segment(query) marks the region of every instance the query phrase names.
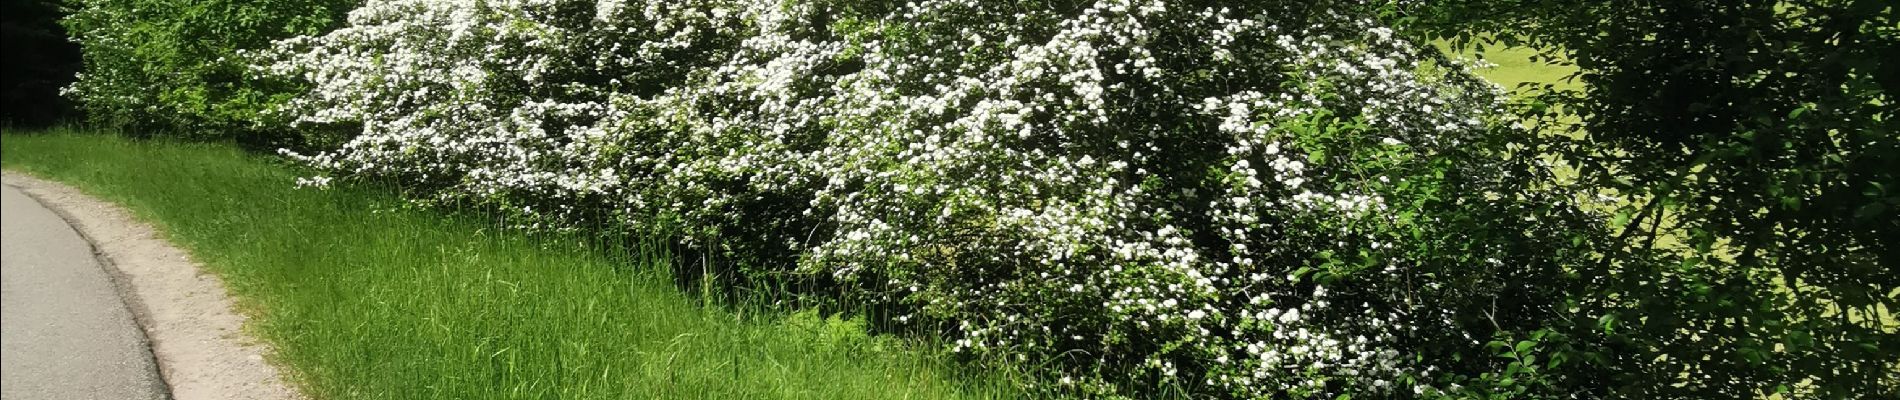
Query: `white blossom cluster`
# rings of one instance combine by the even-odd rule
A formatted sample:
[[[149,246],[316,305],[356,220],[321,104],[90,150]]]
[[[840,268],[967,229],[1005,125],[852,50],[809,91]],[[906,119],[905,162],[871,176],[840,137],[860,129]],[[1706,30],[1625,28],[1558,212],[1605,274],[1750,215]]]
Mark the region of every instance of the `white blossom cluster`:
[[[955,350],[1000,360],[1056,361],[1050,390],[1106,397],[1133,396],[1157,383],[1229,398],[1436,394],[1434,361],[1416,358],[1403,341],[1448,330],[1449,311],[1406,300],[1406,238],[1390,233],[1411,206],[1388,195],[1429,180],[1432,161],[1494,130],[1496,93],[1447,83],[1458,69],[1420,58],[1422,52],[1362,14],[1371,5],[1356,3],[1192,5],[1162,0],[1109,0],[1038,6],[971,0],[923,0],[906,3],[836,1],[372,0],[350,15],[350,25],[326,35],[286,40],[268,52],[267,72],[308,82],[314,89],[281,111],[302,124],[359,127],[361,133],[332,151],[290,155],[335,176],[394,178],[428,190],[429,200],[481,202],[556,223],[605,215],[634,229],[674,228],[697,243],[745,241],[791,254],[776,268],[830,278],[861,299],[900,310],[893,323],[952,332]]]

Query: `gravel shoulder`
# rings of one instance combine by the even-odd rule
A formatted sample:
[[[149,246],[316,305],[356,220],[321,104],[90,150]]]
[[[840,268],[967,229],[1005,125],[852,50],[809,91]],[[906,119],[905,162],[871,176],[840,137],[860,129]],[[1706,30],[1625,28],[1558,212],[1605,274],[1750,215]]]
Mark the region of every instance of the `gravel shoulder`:
[[[175,400],[240,399],[276,400],[303,399],[267,360],[271,350],[263,343],[247,335],[243,328],[246,318],[238,312],[222,281],[193,261],[187,253],[167,243],[157,231],[118,206],[90,197],[71,187],[8,170],[4,173],[4,185],[16,188],[55,211],[95,248],[107,274],[111,274],[124,303],[149,340],[157,368]],[[137,398],[108,396],[94,398]]]

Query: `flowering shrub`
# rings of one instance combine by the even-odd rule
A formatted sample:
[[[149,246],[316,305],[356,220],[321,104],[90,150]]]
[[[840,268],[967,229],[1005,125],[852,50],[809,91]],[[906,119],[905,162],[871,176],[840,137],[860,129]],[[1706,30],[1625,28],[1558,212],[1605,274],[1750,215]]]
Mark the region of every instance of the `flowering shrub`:
[[[76,0],[67,2],[74,10],[62,21],[82,50],[84,65],[77,78],[64,92],[78,102],[93,122],[140,135],[167,134],[203,138],[233,138],[264,142],[278,138],[255,129],[259,113],[296,88],[247,74],[249,61],[237,56],[240,49],[266,48],[273,40],[299,35],[315,34],[335,25],[343,14],[361,2],[354,0]]]
[[[1052,366],[1044,390],[1099,397],[1183,394],[1240,398],[1368,396],[1464,397],[1562,393],[1565,377],[1544,377],[1537,349],[1562,344],[1562,335],[1543,329],[1560,297],[1527,289],[1527,281],[1569,279],[1561,266],[1588,256],[1578,245],[1595,227],[1522,145],[1532,140],[1498,106],[1498,90],[1373,21],[1377,5],[1352,2],[914,2],[707,0],[656,2],[572,0],[377,0],[351,12],[343,29],[277,42],[261,70],[312,86],[278,111],[299,125],[360,130],[328,151],[286,154],[330,173],[305,182],[321,186],[334,176],[398,179],[428,201],[481,203],[557,225],[610,220],[630,229],[674,232],[696,245],[747,255],[745,275],[811,275],[842,286],[845,299],[892,310],[887,325],[950,335],[956,351],[995,362]]]

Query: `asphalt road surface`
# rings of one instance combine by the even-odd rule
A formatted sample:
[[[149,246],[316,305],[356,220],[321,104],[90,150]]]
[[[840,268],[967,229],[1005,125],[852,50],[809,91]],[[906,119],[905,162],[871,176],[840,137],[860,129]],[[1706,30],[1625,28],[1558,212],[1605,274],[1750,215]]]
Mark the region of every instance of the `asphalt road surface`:
[[[0,186],[0,258],[0,400],[126,399],[131,400],[168,398],[144,335],[88,243],[57,214],[11,186]]]

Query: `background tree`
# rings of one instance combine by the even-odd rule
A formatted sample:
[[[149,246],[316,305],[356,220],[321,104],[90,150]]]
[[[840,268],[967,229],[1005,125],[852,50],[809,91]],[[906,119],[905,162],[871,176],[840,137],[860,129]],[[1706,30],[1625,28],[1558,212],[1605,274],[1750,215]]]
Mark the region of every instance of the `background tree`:
[[[1454,1],[1400,6],[1396,17],[1415,34],[1468,49],[1517,44],[1542,49],[1541,61],[1575,64],[1579,91],[1538,84],[1518,105],[1544,127],[1568,130],[1537,145],[1539,152],[1555,155],[1577,169],[1580,188],[1621,198],[1612,211],[1621,233],[1601,246],[1601,261],[1577,271],[1598,278],[1570,290],[1583,318],[1570,323],[1581,355],[1608,374],[1608,395],[1644,397],[1745,398],[1769,391],[1837,398],[1893,395],[1900,385],[1900,326],[1893,314],[1900,305],[1900,250],[1895,247],[1900,234],[1900,135],[1896,135],[1894,94],[1900,85],[1900,24],[1891,1],[1674,0],[1668,1]]]

